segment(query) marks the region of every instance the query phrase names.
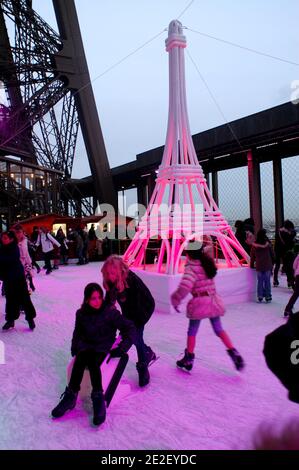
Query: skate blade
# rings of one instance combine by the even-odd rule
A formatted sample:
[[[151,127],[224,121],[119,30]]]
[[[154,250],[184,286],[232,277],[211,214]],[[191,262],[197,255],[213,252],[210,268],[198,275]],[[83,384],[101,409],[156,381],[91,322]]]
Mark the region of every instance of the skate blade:
[[[155,363],[160,357],[161,356],[156,356],[156,358],[149,362],[151,363],[148,364],[148,368],[149,367]]]

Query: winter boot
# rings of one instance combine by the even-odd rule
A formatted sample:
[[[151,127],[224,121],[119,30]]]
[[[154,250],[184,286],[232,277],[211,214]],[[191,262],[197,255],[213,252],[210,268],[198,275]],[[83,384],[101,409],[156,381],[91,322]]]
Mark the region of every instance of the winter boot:
[[[238,351],[234,348],[226,350],[234,363],[237,370],[240,371],[245,367],[245,364],[243,359]]]
[[[2,330],[9,330],[10,328],[14,328],[15,324],[14,321],[8,321],[3,325]]]
[[[148,346],[147,345],[146,356],[146,361],[147,366],[149,366],[154,362],[156,361],[157,357],[153,350]]]
[[[189,371],[192,369],[195,356],[194,353],[189,353],[187,349],[185,349],[185,352],[184,357],[176,362],[176,365],[181,368],[184,368]]]
[[[150,374],[149,374],[147,362],[137,362],[136,365],[139,377],[139,386],[142,387],[146,386],[150,381]]]
[[[101,391],[92,391],[91,398],[92,398],[94,415],[93,418],[93,423],[96,427],[97,426],[101,424],[105,421],[106,417],[106,406],[103,392]]]
[[[293,311],[292,309],[288,310],[287,307],[284,312],[284,317],[287,317],[293,315]]]
[[[68,387],[67,386],[64,392],[61,396],[60,398],[62,399],[59,403],[52,411],[52,417],[57,418],[62,417],[66,412],[66,411],[70,410],[74,408],[76,404],[78,393],[73,391]]]
[[[36,326],[34,320],[32,319],[27,319],[28,324],[30,329],[33,330],[34,330]]]
[[[290,388],[288,396],[289,400],[295,402],[295,403],[299,403],[299,388],[298,386],[296,387],[297,386]]]

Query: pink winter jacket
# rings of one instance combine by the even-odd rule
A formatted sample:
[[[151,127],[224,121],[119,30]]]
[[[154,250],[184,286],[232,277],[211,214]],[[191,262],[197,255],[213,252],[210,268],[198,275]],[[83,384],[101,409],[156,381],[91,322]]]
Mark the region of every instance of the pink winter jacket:
[[[191,293],[193,297],[187,304],[187,310],[186,314],[189,319],[197,319],[210,318],[224,314],[224,307],[220,298],[216,295],[216,291],[214,279],[209,279],[206,274],[199,260],[188,260],[186,264],[184,274],[180,283],[177,289],[171,296],[172,306],[177,307],[188,294]],[[209,295],[197,295],[202,293],[206,293]]]

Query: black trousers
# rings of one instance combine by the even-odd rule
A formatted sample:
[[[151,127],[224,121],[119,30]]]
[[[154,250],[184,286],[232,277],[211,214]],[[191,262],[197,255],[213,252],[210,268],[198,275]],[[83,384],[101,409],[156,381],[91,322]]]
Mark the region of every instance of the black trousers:
[[[298,274],[295,278],[295,283],[294,292],[290,298],[285,310],[290,311],[292,310],[296,302],[299,297],[299,276]]]
[[[29,252],[29,254],[31,258],[32,262],[32,266],[37,268],[38,271],[40,268],[36,260],[37,254],[35,250],[31,249]]]
[[[69,385],[72,391],[77,392],[79,391],[85,369],[88,368],[89,370],[92,387],[93,391],[103,391],[102,386],[102,377],[101,373],[100,366],[104,360],[107,354],[102,352],[98,353],[92,350],[83,350],[77,354],[75,360],[70,380]]]
[[[274,271],[273,277],[274,282],[278,281],[278,276],[279,270],[281,263],[282,262],[285,273],[287,277],[287,279],[288,285],[292,285],[294,282],[293,268],[293,264],[295,256],[290,250],[289,252],[285,253],[282,255],[277,254],[276,257]]]
[[[51,271],[52,270],[51,261],[53,253],[53,251],[53,250],[46,253],[44,253],[45,266],[47,270],[47,271]]]
[[[6,321],[13,321],[19,318],[20,314],[20,310],[25,310],[25,316],[27,321],[36,317],[36,312],[31,300],[28,290],[27,284],[25,276],[21,278],[13,281],[5,281],[4,286],[5,290],[6,302]]]

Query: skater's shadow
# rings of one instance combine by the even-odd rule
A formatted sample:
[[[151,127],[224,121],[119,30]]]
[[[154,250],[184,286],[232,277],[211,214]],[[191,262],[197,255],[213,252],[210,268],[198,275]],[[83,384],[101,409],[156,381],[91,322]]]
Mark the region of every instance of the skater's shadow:
[[[68,379],[67,374],[68,366],[72,358],[71,357],[70,353],[64,349],[59,349],[57,350],[56,350],[54,355],[52,359],[53,359],[53,368],[56,372],[57,381],[56,382],[56,387],[59,394],[59,391],[63,392],[68,383]]]

